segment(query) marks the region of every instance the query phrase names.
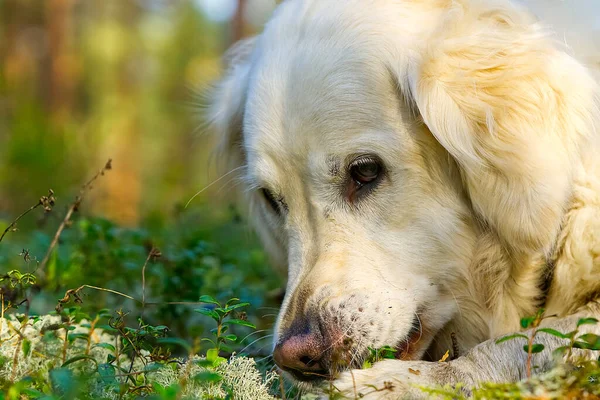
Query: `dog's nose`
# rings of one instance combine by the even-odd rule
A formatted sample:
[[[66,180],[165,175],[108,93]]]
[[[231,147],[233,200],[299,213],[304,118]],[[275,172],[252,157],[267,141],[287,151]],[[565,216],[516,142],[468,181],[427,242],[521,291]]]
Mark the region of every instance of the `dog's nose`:
[[[327,378],[327,371],[323,364],[323,354],[326,350],[326,346],[322,337],[319,333],[309,332],[290,336],[285,339],[276,345],[273,354],[275,363],[282,369],[290,373],[297,379],[303,381],[312,381]]]

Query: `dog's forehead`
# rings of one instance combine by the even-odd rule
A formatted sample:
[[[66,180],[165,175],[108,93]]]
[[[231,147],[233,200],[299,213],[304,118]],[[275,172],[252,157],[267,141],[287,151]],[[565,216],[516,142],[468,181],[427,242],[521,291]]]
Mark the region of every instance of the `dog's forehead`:
[[[328,40],[306,34],[302,39],[290,43],[282,38],[266,38],[262,40],[262,47],[253,64],[243,122],[244,144],[250,168],[261,162],[266,163],[270,160],[285,160],[290,163],[302,163],[293,168],[303,167],[310,159],[331,160],[331,153],[351,151],[353,146],[360,147],[360,138],[368,132],[387,130],[396,116],[399,99],[393,79],[384,62],[374,55],[367,42],[357,43],[350,38],[337,37]]]

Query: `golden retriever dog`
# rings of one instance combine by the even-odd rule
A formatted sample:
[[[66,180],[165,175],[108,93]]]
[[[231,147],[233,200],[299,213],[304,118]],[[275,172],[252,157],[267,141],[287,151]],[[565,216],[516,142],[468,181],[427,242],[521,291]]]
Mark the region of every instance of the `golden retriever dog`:
[[[520,330],[520,319],[546,309],[545,325],[564,332],[572,331],[579,317],[600,316],[596,301],[600,292],[600,137],[598,85],[589,66],[556,34],[521,5],[509,0],[285,0],[260,35],[237,44],[227,56],[228,70],[211,97],[210,116],[218,135],[219,147],[230,168],[240,172],[257,230],[275,263],[287,268],[287,289],[275,329],[273,357],[285,376],[304,386],[318,386],[325,378],[350,398],[413,398],[426,395],[414,386],[463,383],[469,388],[483,381],[516,381],[525,376],[526,355],[519,340],[497,344],[494,339]],[[552,352],[565,341],[550,335],[538,336],[545,349],[532,359],[542,372],[554,363]],[[396,359],[382,361],[365,370],[360,368],[370,349],[388,345],[396,348]],[[450,361],[437,361],[450,349]],[[600,333],[600,327],[586,325],[587,329]]]

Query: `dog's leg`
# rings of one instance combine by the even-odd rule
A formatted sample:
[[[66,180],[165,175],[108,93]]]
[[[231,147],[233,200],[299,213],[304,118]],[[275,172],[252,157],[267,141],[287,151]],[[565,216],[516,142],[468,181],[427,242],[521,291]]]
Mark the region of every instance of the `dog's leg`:
[[[338,391],[347,398],[376,399],[409,399],[430,398],[430,396],[419,388],[440,385],[453,385],[460,384],[467,390],[483,382],[515,382],[527,377],[527,354],[522,347],[528,343],[522,337],[496,344],[496,339],[486,341],[475,347],[465,355],[449,362],[435,362],[387,360],[376,363],[369,369],[348,371],[341,374],[333,383],[334,391]],[[531,366],[536,366],[535,373],[547,371],[554,363],[553,351],[569,343],[569,339],[563,339],[540,331],[536,336],[534,343],[544,344],[544,350],[532,356]],[[587,311],[561,319],[546,319],[540,327],[551,328],[563,333],[574,331],[580,318],[591,317],[600,318],[600,312],[591,312]],[[581,325],[577,336],[587,333],[594,333],[600,335],[600,323]],[[592,357],[598,352],[575,350],[576,357]],[[523,334],[530,335],[531,329]],[[328,393],[323,399],[330,398]]]

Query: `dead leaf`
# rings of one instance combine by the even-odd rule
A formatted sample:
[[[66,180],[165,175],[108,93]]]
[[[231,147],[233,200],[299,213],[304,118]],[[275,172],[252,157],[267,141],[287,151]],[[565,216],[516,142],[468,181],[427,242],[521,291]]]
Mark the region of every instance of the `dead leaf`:
[[[446,351],[446,352],[439,361],[440,362],[445,362],[449,357],[449,350]]]

